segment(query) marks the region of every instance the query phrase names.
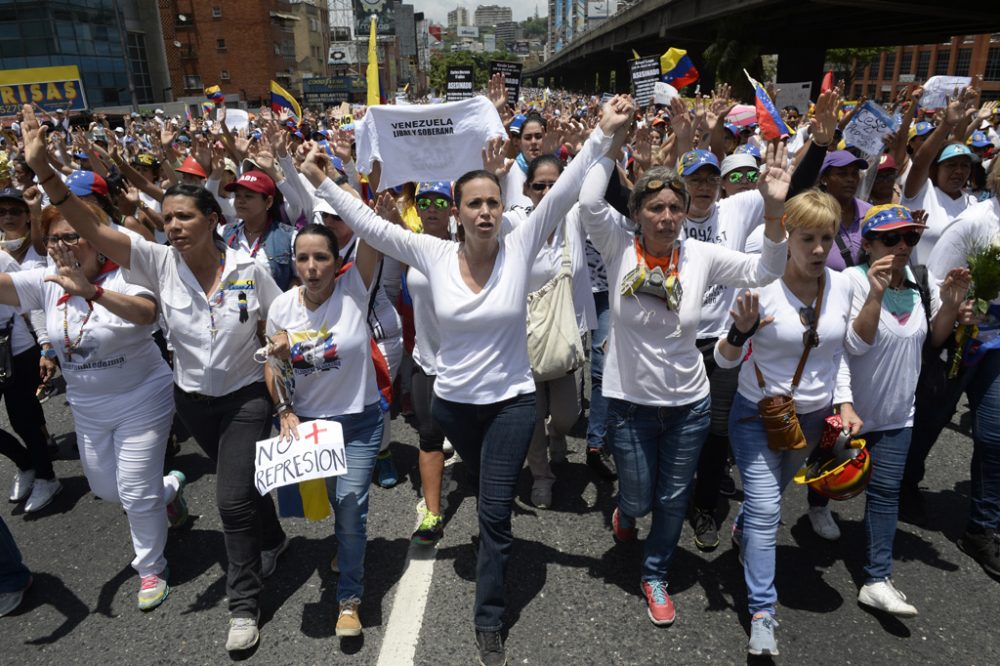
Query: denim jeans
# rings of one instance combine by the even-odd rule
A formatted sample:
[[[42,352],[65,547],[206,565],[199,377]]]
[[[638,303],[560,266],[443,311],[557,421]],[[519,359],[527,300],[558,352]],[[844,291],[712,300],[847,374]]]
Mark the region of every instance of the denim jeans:
[[[497,403],[481,405],[459,403],[433,397],[432,415],[463,460],[477,488],[480,541],[477,566],[474,624],[477,631],[496,632],[503,628],[505,574],[513,544],[511,517],[518,478],[525,461],[535,422],[535,393],[528,393]]]
[[[694,403],[676,407],[645,406],[617,399],[608,400],[608,431],[611,449],[619,475],[618,509],[626,521],[652,513],[652,525],[645,543],[641,577],[643,581],[667,580],[671,560],[680,536],[687,510],[688,497],[701,450],[710,425],[711,399],[707,397]]]
[[[774,613],[777,595],[774,583],[776,537],[781,515],[781,495],[818,441],[824,425],[824,419],[832,413],[830,407],[797,416],[809,445],[803,449],[792,451],[774,451],[768,448],[766,435],[755,404],[737,392],[730,414],[730,438],[735,459],[740,471],[745,500],[735,521],[736,529],[742,530],[741,550],[744,555],[744,572],[748,593],[748,605],[751,616],[758,612]]]
[[[990,351],[970,370],[966,386],[966,394],[969,400],[972,415],[973,453],[971,463],[971,508],[968,527],[969,531],[976,533],[996,531],[1000,526],[1000,350]]]
[[[335,533],[338,545],[337,555],[340,572],[337,585],[337,602],[349,599],[363,599],[364,563],[367,540],[367,518],[369,506],[369,489],[376,458],[382,441],[383,431],[383,413],[378,402],[366,406],[364,412],[325,419],[342,424],[347,460],[347,473],[341,476],[334,476],[326,478],[327,490],[335,517]],[[313,420],[303,417],[301,421]]]
[[[31,578],[29,569],[23,564],[21,554],[12,535],[2,517],[0,517],[0,593],[16,592],[25,588]]]
[[[588,449],[602,449],[606,446],[607,424],[607,402],[602,393],[603,370],[605,359],[604,345],[608,337],[610,322],[609,296],[607,291],[593,293],[597,315],[598,327],[591,332],[591,393],[589,403],[587,442]]]
[[[261,496],[255,488],[254,479],[256,442],[267,438],[270,434],[272,405],[263,382],[256,382],[220,397],[208,397],[187,393],[175,387],[175,404],[179,417],[200,447],[216,464],[216,499],[223,527],[228,564],[226,589],[231,613],[234,617],[258,617],[259,597],[263,582],[261,571],[261,550],[277,548],[285,538],[270,494]]]
[[[888,579],[892,573],[893,543],[897,526],[900,489],[913,428],[901,428],[893,430],[869,432],[864,435],[872,461],[872,472],[867,489],[864,519],[867,545],[865,572],[867,583]]]

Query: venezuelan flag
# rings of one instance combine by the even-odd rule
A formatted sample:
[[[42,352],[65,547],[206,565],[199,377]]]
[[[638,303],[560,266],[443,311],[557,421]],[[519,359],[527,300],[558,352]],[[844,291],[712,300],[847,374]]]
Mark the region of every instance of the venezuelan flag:
[[[273,112],[279,113],[282,108],[287,109],[296,120],[301,120],[302,116],[300,105],[291,94],[271,79],[270,84],[271,108]]]
[[[367,106],[373,106],[380,105],[381,95],[378,68],[377,50],[376,29],[376,15],[372,14],[371,18],[368,51],[368,61],[366,73],[367,83]]]
[[[205,117],[209,116],[215,108],[215,103],[208,101],[210,102],[205,102],[201,103],[201,107],[202,115]]]
[[[776,139],[788,137],[790,132],[763,86],[744,70],[745,74],[754,88],[756,99],[757,121],[764,139],[770,141]]]
[[[325,479],[314,479],[287,486],[278,487],[277,491],[279,515],[283,517],[303,517],[311,521],[316,521],[324,519],[331,514],[329,497]]]
[[[671,84],[675,88],[679,90],[683,87],[697,82],[699,78],[699,73],[688,56],[686,50],[671,47],[660,57],[661,81]]]
[[[204,92],[207,98],[211,100],[218,106],[224,104],[224,96],[221,90],[220,86],[216,85],[206,88]]]

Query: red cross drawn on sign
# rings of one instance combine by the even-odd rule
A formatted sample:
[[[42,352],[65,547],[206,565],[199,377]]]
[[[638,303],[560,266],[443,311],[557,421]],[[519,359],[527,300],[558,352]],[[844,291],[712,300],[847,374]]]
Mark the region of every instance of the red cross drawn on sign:
[[[320,428],[315,424],[312,425],[312,431],[306,434],[305,438],[314,438],[314,445],[318,445],[319,433],[328,431],[324,428]]]

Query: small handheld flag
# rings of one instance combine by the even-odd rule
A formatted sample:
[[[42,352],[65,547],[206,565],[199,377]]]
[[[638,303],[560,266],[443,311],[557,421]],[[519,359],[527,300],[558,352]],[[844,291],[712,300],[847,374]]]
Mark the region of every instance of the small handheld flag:
[[[274,81],[270,80],[271,110],[277,114],[282,109],[287,109],[297,121],[302,118],[300,105],[291,94]]]
[[[216,85],[205,88],[205,96],[217,106],[223,106],[225,98],[219,85]]]
[[[679,90],[685,86],[698,82],[699,74],[688,55],[686,50],[674,48],[670,48],[660,57],[661,81],[668,83]]]
[[[214,103],[210,101],[201,103],[201,111],[203,117],[207,117],[211,114],[215,107]]]
[[[767,93],[761,84],[750,76],[748,72],[743,70],[754,89],[756,98],[757,121],[764,139],[769,141],[789,136],[790,132]]]

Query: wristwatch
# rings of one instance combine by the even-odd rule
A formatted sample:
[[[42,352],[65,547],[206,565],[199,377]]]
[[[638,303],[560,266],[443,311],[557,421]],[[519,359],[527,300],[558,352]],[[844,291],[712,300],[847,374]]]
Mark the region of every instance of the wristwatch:
[[[57,353],[55,349],[51,347],[41,349],[41,355],[46,358],[52,360],[56,359]]]

